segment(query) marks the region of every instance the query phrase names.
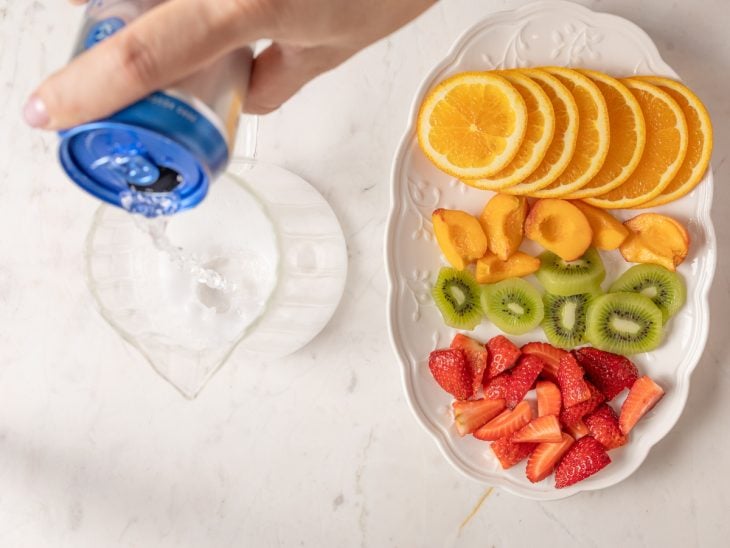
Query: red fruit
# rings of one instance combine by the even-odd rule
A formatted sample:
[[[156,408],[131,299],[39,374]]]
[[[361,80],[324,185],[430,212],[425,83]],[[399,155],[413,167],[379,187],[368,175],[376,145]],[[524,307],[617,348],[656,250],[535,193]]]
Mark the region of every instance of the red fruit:
[[[507,389],[510,383],[510,377],[509,373],[504,373],[486,381],[484,385],[484,396],[488,399],[506,399]]]
[[[463,436],[472,432],[482,426],[495,417],[504,410],[505,406],[504,400],[498,400],[481,399],[474,401],[455,401],[452,405],[454,414],[455,426],[460,436]]]
[[[575,442],[568,450],[558,464],[555,472],[556,488],[564,488],[574,484],[585,479],[599,471],[609,464],[611,460],[605,449],[597,440],[590,436],[586,436]]]
[[[564,430],[577,440],[589,434],[590,432],[588,427],[582,419],[577,419],[579,420],[575,423],[571,425],[564,424]]]
[[[527,401],[522,401],[512,410],[506,410],[473,433],[474,437],[481,440],[492,441],[500,438],[509,436],[527,424],[532,419],[532,411]]]
[[[508,339],[502,335],[498,335],[487,342],[487,348],[489,353],[488,358],[488,378],[494,377],[514,366],[521,354],[519,348]]]
[[[594,386],[588,382],[587,384],[589,389],[590,395],[589,399],[574,406],[561,411],[560,420],[565,426],[574,426],[586,415],[594,411],[599,405],[605,401],[605,396]]]
[[[559,442],[551,443],[542,443],[538,445],[530,455],[526,468],[526,474],[528,479],[533,483],[539,482],[547,477],[552,471],[555,465],[573,444],[574,440],[570,435],[563,433]]]
[[[436,382],[446,391],[459,400],[465,400],[470,398],[473,394],[472,373],[468,365],[463,351],[459,349],[445,349],[431,352],[429,359],[429,368]]]
[[[461,349],[464,353],[468,365],[472,372],[472,377],[473,393],[475,396],[482,384],[483,378],[487,365],[488,352],[485,346],[477,341],[463,334],[457,334],[452,341],[450,348],[455,349]]]
[[[590,399],[591,395],[584,377],[584,371],[571,354],[566,353],[561,359],[557,377],[561,392],[563,407],[568,408]]]
[[[611,407],[604,403],[598,407],[595,411],[585,417],[583,421],[589,430],[591,435],[603,445],[608,450],[622,446],[627,443],[627,437],[620,431],[618,417],[615,412]]]
[[[535,355],[544,361],[545,366],[541,375],[552,381],[557,382],[557,375],[561,358],[568,353],[547,343],[541,342],[531,342],[522,346],[521,350],[523,354]]]
[[[508,469],[528,457],[535,448],[537,444],[531,443],[515,443],[508,437],[504,437],[492,442],[490,446],[492,450],[499,460],[503,469]]]
[[[534,419],[515,433],[512,437],[512,441],[521,443],[526,442],[540,443],[545,442],[560,442],[562,438],[562,432],[558,418],[554,415],[549,415],[540,417]]]
[[[627,397],[622,406],[619,421],[620,429],[624,434],[628,434],[635,425],[664,395],[664,390],[646,375],[638,379],[631,388]]]
[[[553,383],[549,381],[538,381],[536,386],[538,417],[549,415],[559,415],[561,408],[561,396],[559,388]]]
[[[507,406],[513,408],[523,399],[529,390],[531,390],[544,365],[541,359],[535,356],[524,356],[519,359],[518,365],[510,371],[510,381],[506,391],[506,402]]]
[[[587,347],[573,351],[574,356],[585,371],[588,378],[606,397],[609,401],[626,388],[630,388],[639,376],[636,366],[626,357],[592,348]]]

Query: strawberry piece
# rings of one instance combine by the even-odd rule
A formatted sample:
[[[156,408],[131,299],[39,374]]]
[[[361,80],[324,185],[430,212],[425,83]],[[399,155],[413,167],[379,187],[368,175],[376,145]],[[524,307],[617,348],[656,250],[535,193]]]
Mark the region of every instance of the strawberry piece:
[[[585,423],[582,419],[578,419],[578,421],[570,425],[564,423],[564,430],[572,436],[576,440],[577,440],[589,434],[590,431]]]
[[[566,353],[561,359],[557,377],[561,392],[563,407],[568,408],[590,399],[591,395],[584,377],[584,372],[574,357],[570,354]]]
[[[587,347],[573,351],[573,355],[585,371],[588,378],[606,397],[608,402],[625,389],[631,387],[638,377],[637,367],[626,357],[592,348]]]
[[[429,368],[435,380],[444,390],[452,395],[459,400],[465,400],[470,398],[473,394],[472,373],[468,365],[463,351],[459,349],[444,349],[431,352],[429,359]]]
[[[620,431],[618,417],[615,412],[611,407],[604,403],[598,407],[595,411],[585,417],[584,422],[593,437],[597,440],[608,450],[619,447],[627,443],[627,437]]]
[[[523,399],[529,390],[531,390],[544,365],[541,359],[535,356],[524,356],[519,359],[518,365],[510,371],[510,381],[506,391],[506,403],[508,407],[513,408]]]
[[[485,398],[490,399],[506,399],[507,389],[510,383],[510,377],[509,373],[504,373],[486,381],[483,388]]]
[[[487,365],[488,352],[485,346],[473,339],[463,334],[457,334],[451,342],[450,348],[455,349],[461,349],[464,353],[467,364],[471,370],[472,376],[473,393],[475,396],[482,384],[483,378]]]
[[[590,436],[586,436],[575,442],[564,455],[558,464],[555,473],[555,484],[558,489],[570,486],[589,477],[607,466],[611,460],[602,444]]]
[[[455,426],[460,436],[463,436],[472,432],[485,424],[495,417],[505,409],[505,403],[503,399],[496,400],[482,399],[474,401],[455,401],[452,405],[454,414]]]
[[[565,426],[574,426],[586,415],[594,411],[599,405],[605,401],[605,396],[594,386],[589,381],[587,384],[591,395],[589,399],[574,406],[569,408],[565,408],[561,411],[560,420]]]
[[[545,366],[542,372],[542,376],[552,381],[557,382],[557,374],[559,369],[560,361],[567,352],[557,348],[547,343],[541,342],[531,342],[522,346],[521,351],[524,354],[535,355],[544,361]]]
[[[536,387],[538,415],[540,417],[550,415],[559,415],[561,408],[561,394],[559,388],[553,383],[549,381],[538,381]]]
[[[619,419],[620,430],[627,435],[635,425],[664,395],[664,390],[649,377],[645,375],[639,378],[632,386],[627,397],[622,406]]]
[[[527,458],[537,445],[534,443],[515,443],[508,437],[503,437],[491,443],[490,447],[499,460],[503,469],[507,469]]]
[[[516,363],[521,354],[520,349],[508,339],[502,335],[498,335],[488,341],[487,345],[488,353],[488,378],[492,378],[513,367]]]
[[[515,433],[512,437],[512,441],[520,443],[527,442],[539,443],[546,442],[560,442],[562,438],[562,432],[558,418],[554,415],[549,415],[540,417],[534,419]]]
[[[526,474],[528,479],[533,483],[539,482],[547,477],[552,472],[555,465],[574,443],[574,439],[570,435],[563,433],[559,442],[551,443],[542,443],[538,445],[530,455],[526,468]]]
[[[503,437],[510,436],[529,422],[532,417],[532,411],[527,401],[522,401],[512,410],[507,409],[495,418],[483,426],[476,430],[473,434],[477,439],[488,441],[493,441]]]

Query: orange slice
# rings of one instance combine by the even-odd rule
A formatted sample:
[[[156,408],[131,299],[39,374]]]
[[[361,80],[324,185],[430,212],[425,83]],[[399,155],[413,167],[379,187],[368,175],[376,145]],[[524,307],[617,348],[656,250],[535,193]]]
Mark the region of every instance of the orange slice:
[[[644,76],[637,79],[653,84],[667,93],[678,103],[687,121],[689,136],[687,155],[678,172],[669,184],[658,196],[638,207],[652,207],[664,204],[678,199],[689,193],[697,186],[704,176],[709,164],[713,146],[713,130],[709,114],[706,108],[697,96],[683,84],[667,78],[652,76]]]
[[[570,194],[569,199],[581,199],[601,195],[621,185],[631,175],[638,165],[644,150],[646,138],[646,127],[641,108],[637,100],[628,89],[616,79],[599,72],[587,70],[578,71],[590,78],[598,87],[606,101],[610,126],[610,143],[606,159],[600,171],[582,188]]]
[[[676,101],[667,93],[653,85],[638,79],[628,78],[622,81],[637,99],[642,109],[646,123],[646,144],[644,153],[637,168],[622,185],[600,196],[586,199],[591,205],[608,209],[636,207],[658,196],[669,184],[682,166],[688,147],[688,131],[685,117]]]
[[[548,96],[539,85],[528,77],[516,71],[499,71],[498,74],[506,79],[520,94],[524,100],[527,108],[527,127],[524,140],[517,154],[510,164],[491,177],[475,180],[464,180],[465,183],[478,188],[497,191],[523,181],[528,176],[535,171],[542,161],[552,141],[555,129],[555,118],[552,104]]]
[[[529,77],[539,85],[550,99],[553,108],[555,119],[555,129],[553,138],[543,160],[534,172],[526,178],[523,182],[502,190],[513,195],[527,195],[548,185],[557,179],[569,164],[575,150],[579,124],[578,115],[578,110],[575,100],[570,92],[558,79],[539,69],[520,69],[519,72]]]
[[[527,110],[523,98],[507,80],[493,73],[479,72],[469,72],[456,75],[442,82],[428,94],[421,106],[417,122],[417,132],[419,145],[428,158],[439,168],[450,175],[461,178],[481,178],[493,175],[508,165],[516,155],[523,140],[527,124]]]
[[[548,67],[543,69],[559,79],[571,92],[575,99],[579,113],[579,125],[576,149],[568,166],[554,182],[540,190],[533,193],[533,197],[552,198],[565,196],[582,188],[599,172],[605,160],[609,148],[610,130],[606,102],[597,85],[585,76],[573,70],[560,67]]]

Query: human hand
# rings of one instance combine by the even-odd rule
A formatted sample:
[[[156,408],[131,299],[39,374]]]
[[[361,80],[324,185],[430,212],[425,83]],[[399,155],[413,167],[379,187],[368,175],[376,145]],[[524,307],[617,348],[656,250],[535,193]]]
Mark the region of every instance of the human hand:
[[[273,43],[254,60],[245,111],[260,114],[275,110],[314,77],[338,65],[363,48],[398,29],[433,4],[432,0],[168,0],[140,17],[116,34],[75,59],[40,85],[25,106],[24,115],[30,126],[47,129],[67,128],[109,115],[156,90],[164,88],[197,71],[219,56],[264,38],[272,39]],[[87,0],[70,0],[77,5]]]

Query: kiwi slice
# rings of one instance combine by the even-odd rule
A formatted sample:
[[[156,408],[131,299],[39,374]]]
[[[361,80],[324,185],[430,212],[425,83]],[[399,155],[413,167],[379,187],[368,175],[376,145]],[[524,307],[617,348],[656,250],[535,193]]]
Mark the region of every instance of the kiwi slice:
[[[663,266],[648,264],[632,266],[611,285],[609,292],[629,292],[642,294],[650,299],[661,309],[664,323],[684,305],[686,298],[686,289],[682,277],[678,273],[670,271]]]
[[[523,334],[533,329],[540,324],[544,316],[544,308],[540,294],[534,286],[520,278],[509,278],[498,283],[484,286],[481,297],[481,305],[488,319],[504,332],[513,335]]]
[[[605,294],[593,300],[588,307],[585,338],[595,347],[607,351],[625,355],[629,355],[653,350],[660,344],[662,335],[662,312],[651,299],[638,293],[620,292]]]
[[[599,253],[593,248],[589,248],[583,256],[574,261],[565,261],[554,253],[547,251],[540,255],[541,266],[535,275],[549,294],[561,296],[566,296],[599,291],[601,283],[605,277],[605,269]]]
[[[444,267],[440,271],[432,291],[432,295],[435,303],[441,313],[446,324],[457,329],[472,330],[482,321],[483,314],[480,304],[480,287],[468,271],[462,271],[452,268]]]
[[[567,349],[571,349],[583,343],[586,329],[587,308],[590,302],[598,295],[593,293],[584,293],[568,296],[562,296],[546,293],[543,298],[545,312],[542,327],[549,342],[555,346]]]

